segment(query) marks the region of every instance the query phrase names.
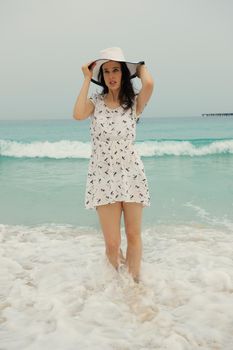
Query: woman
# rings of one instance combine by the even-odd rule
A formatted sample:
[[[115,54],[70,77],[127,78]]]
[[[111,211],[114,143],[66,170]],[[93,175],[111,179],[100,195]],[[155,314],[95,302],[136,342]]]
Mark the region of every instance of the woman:
[[[117,47],[113,47],[100,51],[100,58],[82,66],[82,71],[84,75],[84,81],[74,107],[73,115],[74,119],[81,120],[91,117],[91,124],[90,128],[92,141],[92,151],[88,171],[85,200],[85,209],[96,209],[105,240],[106,254],[111,264],[118,270],[120,263],[125,263],[135,282],[139,282],[142,251],[141,231],[142,213],[143,207],[150,206],[150,199],[148,185],[143,164],[134,146],[134,142],[136,135],[136,124],[145,106],[148,102],[152,94],[154,82],[151,76],[143,62],[127,62],[121,49]],[[126,260],[120,247],[121,241],[121,234],[120,230],[122,210],[123,210],[127,243]],[[88,99],[88,92],[91,81],[103,87],[103,92],[95,93]],[[136,76],[141,79],[141,91],[136,95],[130,80]]]

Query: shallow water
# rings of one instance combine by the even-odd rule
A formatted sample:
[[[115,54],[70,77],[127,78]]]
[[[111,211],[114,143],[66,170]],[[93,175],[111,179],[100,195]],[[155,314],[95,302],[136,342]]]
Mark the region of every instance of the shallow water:
[[[81,228],[70,225],[55,225],[19,226],[0,225],[1,253],[1,262],[0,347],[7,350],[24,349],[98,349],[146,349],[218,349],[231,350],[233,343],[232,329],[233,287],[233,235],[202,225],[191,226],[185,225],[176,226],[160,225],[143,231],[144,251],[140,284],[135,284],[124,268],[118,273],[108,264],[104,256],[104,248],[101,232],[94,229]],[[124,230],[122,226],[122,247],[125,252],[126,244]]]

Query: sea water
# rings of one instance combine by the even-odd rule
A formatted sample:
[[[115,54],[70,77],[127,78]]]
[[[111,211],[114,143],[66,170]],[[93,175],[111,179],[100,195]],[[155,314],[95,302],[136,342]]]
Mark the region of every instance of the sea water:
[[[91,151],[89,128],[91,121],[60,120],[0,121],[0,266],[1,280],[0,329],[0,349],[101,349],[131,349],[232,349],[233,267],[233,119],[229,117],[148,118],[142,117],[137,127],[136,147],[144,164],[150,192],[151,206],[143,209],[142,236],[143,240],[142,285],[135,286],[125,271],[116,275],[104,258],[104,243],[96,211],[84,209],[84,201],[87,172]],[[127,248],[122,216],[122,249]]]
[[[144,208],[143,221],[144,228],[157,223],[186,223],[191,221],[221,223],[231,222],[233,215],[233,119],[227,118],[196,118],[143,118],[137,125],[136,147],[144,164],[150,190],[151,204],[150,208]],[[71,120],[57,120],[53,121],[0,121],[0,223],[12,224],[66,223],[83,226],[99,227],[95,210],[88,210],[84,208],[84,199],[88,164],[91,150],[89,130],[90,120],[79,121]]]

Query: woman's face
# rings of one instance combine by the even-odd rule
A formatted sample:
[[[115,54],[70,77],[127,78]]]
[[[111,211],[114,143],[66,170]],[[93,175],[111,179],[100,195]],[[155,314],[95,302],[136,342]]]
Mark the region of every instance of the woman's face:
[[[110,61],[105,63],[104,63],[102,67],[103,71],[103,75],[106,86],[111,90],[115,90],[120,89],[121,85],[121,80],[122,76],[121,65],[119,62],[114,61]]]

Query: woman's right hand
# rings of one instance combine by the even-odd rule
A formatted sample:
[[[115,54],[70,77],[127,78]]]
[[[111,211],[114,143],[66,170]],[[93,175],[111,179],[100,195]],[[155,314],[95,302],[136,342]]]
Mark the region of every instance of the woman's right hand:
[[[86,78],[86,77],[90,79],[92,78],[93,73],[93,69],[96,64],[96,62],[94,61],[92,61],[88,63],[83,65],[82,67],[82,71],[84,75],[84,78]],[[89,69],[90,64],[91,66]]]

